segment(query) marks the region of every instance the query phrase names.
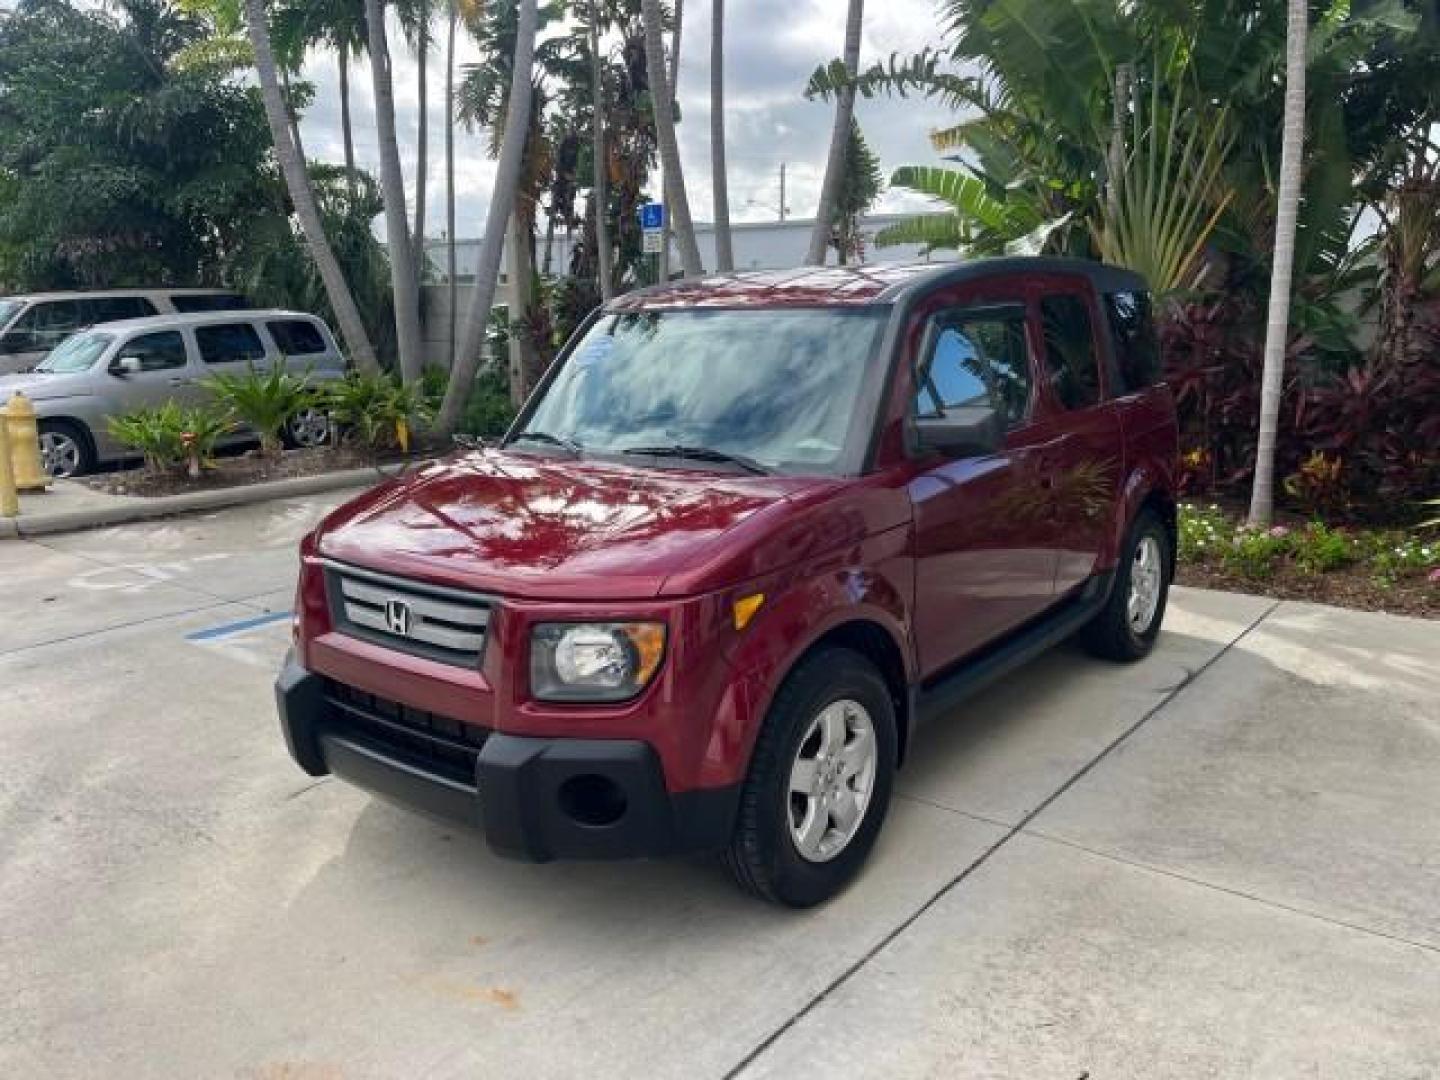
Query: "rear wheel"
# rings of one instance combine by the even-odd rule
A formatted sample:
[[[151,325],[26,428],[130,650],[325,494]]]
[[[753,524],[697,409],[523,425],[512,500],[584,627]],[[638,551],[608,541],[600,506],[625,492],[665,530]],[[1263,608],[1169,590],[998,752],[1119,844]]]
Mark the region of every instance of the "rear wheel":
[[[811,907],[832,898],[852,880],[867,858],[888,810],[895,768],[897,743],[895,710],[888,688],[873,663],[849,649],[833,648],[814,654],[792,673],[774,701],[758,741],[742,797],[740,818],[725,860],[741,886],[766,900],[793,907]]]
[[[329,415],[323,410],[311,407],[303,410],[295,415],[287,424],[284,431],[285,441],[291,448],[310,449],[326,445],[331,439],[331,421]]]
[[[42,420],[39,424],[39,437],[42,467],[51,478],[62,479],[84,475],[94,470],[95,454],[88,433],[79,425],[68,421],[56,420]]]
[[[1150,653],[1160,633],[1168,601],[1168,593],[1173,574],[1171,547],[1166,527],[1154,512],[1145,509],[1137,518],[1130,531],[1109,599],[1105,607],[1082,632],[1082,641],[1091,652],[1104,658],[1125,662],[1140,660]]]

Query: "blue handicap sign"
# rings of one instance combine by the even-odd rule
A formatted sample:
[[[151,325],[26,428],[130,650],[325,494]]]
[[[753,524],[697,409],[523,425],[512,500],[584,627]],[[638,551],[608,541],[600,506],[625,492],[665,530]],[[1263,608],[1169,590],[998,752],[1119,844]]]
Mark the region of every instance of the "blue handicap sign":
[[[647,231],[663,229],[665,224],[665,206],[660,203],[648,203],[641,207],[640,212],[642,229]]]

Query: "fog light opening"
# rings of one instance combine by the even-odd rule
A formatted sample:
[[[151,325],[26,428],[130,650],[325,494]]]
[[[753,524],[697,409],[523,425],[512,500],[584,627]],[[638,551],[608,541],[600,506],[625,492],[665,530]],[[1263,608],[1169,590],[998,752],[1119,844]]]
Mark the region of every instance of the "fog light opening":
[[[561,785],[558,795],[561,810],[569,818],[582,826],[600,828],[616,825],[625,814],[628,804],[625,793],[619,785],[606,777],[591,774],[572,777]]]

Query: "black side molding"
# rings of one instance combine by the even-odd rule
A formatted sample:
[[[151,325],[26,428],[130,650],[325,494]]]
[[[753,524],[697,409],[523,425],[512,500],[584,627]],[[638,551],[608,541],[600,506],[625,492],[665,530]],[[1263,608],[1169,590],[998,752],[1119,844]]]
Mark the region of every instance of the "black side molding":
[[[946,713],[1015,669],[1029,662],[1067,639],[1092,620],[1107,603],[1113,586],[1114,574],[1107,572],[1094,576],[1066,603],[1017,632],[960,663],[956,668],[924,685],[912,688],[912,714],[922,725]]]

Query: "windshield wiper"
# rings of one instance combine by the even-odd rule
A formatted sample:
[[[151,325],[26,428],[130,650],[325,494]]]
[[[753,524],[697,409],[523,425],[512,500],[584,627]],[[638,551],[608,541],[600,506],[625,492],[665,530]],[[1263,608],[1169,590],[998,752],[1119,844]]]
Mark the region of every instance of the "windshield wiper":
[[[749,457],[730,453],[709,447],[678,445],[627,448],[622,452],[627,455],[676,458],[735,465],[751,473],[758,475],[771,475],[773,470]]]
[[[525,440],[542,443],[562,448],[577,458],[582,456],[584,451],[583,446],[574,440],[554,435],[546,432],[530,430],[520,433],[509,441],[513,443]]]

